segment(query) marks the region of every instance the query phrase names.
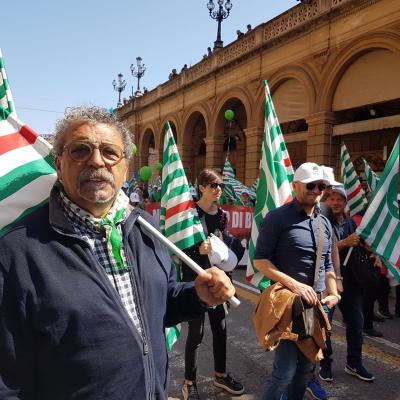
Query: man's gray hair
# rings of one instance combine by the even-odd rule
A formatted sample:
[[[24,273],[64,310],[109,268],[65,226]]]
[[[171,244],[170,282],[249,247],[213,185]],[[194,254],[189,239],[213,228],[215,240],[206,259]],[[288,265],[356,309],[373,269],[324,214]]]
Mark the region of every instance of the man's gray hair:
[[[115,128],[120,133],[124,146],[124,151],[126,159],[130,160],[132,153],[132,141],[129,130],[125,126],[117,117],[114,113],[110,113],[107,109],[94,106],[91,107],[83,106],[77,107],[70,107],[65,110],[64,117],[58,120],[55,127],[53,149],[53,154],[55,158],[62,153],[64,144],[64,136],[65,134],[71,126],[81,122],[83,123],[94,124],[103,123]]]

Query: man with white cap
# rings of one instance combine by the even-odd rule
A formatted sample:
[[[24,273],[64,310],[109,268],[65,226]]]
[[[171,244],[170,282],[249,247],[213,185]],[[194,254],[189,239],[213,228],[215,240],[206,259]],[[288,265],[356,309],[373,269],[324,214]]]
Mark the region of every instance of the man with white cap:
[[[338,248],[340,252],[341,270],[341,274],[343,278],[343,296],[339,307],[346,322],[347,358],[347,363],[344,371],[351,375],[355,376],[361,380],[370,382],[374,380],[374,376],[366,370],[362,363],[362,345],[363,339],[362,335],[363,327],[362,295],[363,289],[352,276],[349,266],[343,267],[343,263],[349,248],[360,244],[360,239],[356,232],[356,224],[352,219],[344,214],[347,201],[347,195],[343,185],[333,185],[325,202],[332,210],[333,216],[332,225],[337,241]],[[320,378],[326,381],[333,381],[331,367],[332,360],[328,356],[321,361]]]
[[[269,212],[263,220],[257,242],[254,259],[255,267],[273,281],[278,282],[300,296],[308,304],[315,305],[320,301],[330,307],[334,307],[340,298],[337,292],[336,281],[331,258],[331,244],[332,228],[326,217],[320,215],[317,205],[324,190],[329,183],[324,177],[322,167],[314,163],[307,162],[301,165],[295,172],[293,186],[296,196],[293,201]],[[287,392],[289,400],[302,399],[309,381],[309,377],[314,368],[314,364],[310,363],[293,341],[281,340],[275,351],[274,365],[270,384],[265,389],[263,396],[264,400],[280,399],[282,392]],[[313,288],[317,248],[319,240],[320,225],[323,230],[323,245],[322,252],[318,267],[319,271],[316,287]],[[327,296],[323,298],[322,293],[326,291]]]

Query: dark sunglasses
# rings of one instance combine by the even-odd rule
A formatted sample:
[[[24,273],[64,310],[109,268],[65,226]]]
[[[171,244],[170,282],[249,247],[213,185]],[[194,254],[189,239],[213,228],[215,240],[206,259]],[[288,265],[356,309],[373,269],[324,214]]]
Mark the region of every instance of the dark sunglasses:
[[[324,191],[326,189],[327,185],[323,183],[320,183],[318,184],[314,182],[310,182],[306,184],[306,189],[309,190],[315,190],[313,189],[317,186],[320,192]]]
[[[214,190],[218,188],[219,187],[222,189],[220,190],[224,190],[225,184],[221,183],[220,183],[215,182],[211,183],[207,186],[209,186]]]
[[[98,149],[100,153],[105,164],[112,166],[118,163],[125,155],[123,149],[116,145],[109,143],[101,143],[100,145],[85,141],[74,141],[69,144],[64,146],[63,150],[67,149],[69,155],[71,159],[77,162],[85,162],[89,160],[92,156],[94,149]]]

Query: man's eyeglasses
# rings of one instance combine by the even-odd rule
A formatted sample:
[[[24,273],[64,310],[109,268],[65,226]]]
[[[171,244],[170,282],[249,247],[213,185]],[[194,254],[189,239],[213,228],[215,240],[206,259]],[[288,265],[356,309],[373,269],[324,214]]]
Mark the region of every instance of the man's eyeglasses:
[[[324,191],[326,189],[327,185],[323,183],[318,183],[318,184],[314,182],[310,182],[306,184],[306,189],[309,190],[315,190],[313,189],[317,186],[320,192]]]
[[[218,188],[219,187],[222,189],[220,190],[224,190],[225,184],[221,183],[213,182],[214,183],[210,183],[209,186],[214,190]]]
[[[100,153],[105,164],[112,166],[118,163],[121,159],[125,157],[124,151],[117,145],[112,144],[108,143],[101,143],[100,145],[85,141],[74,141],[69,144],[64,146],[63,150],[67,149],[69,155],[71,159],[77,162],[85,162],[89,160],[92,156],[94,149],[98,149]]]

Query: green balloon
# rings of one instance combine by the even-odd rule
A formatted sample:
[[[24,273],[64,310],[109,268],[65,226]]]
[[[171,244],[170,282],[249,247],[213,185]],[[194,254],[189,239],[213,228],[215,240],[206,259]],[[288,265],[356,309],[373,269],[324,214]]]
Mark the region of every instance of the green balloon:
[[[161,171],[163,167],[162,162],[161,164],[160,162],[156,164],[156,167],[157,171]]]
[[[148,181],[150,179],[152,175],[152,171],[150,167],[148,166],[143,166],[140,170],[140,177],[142,181]]]
[[[231,109],[227,109],[225,112],[225,119],[228,121],[232,121],[234,118],[234,113]]]
[[[137,147],[133,142],[131,146],[131,151],[132,155],[136,155],[137,153]]]

